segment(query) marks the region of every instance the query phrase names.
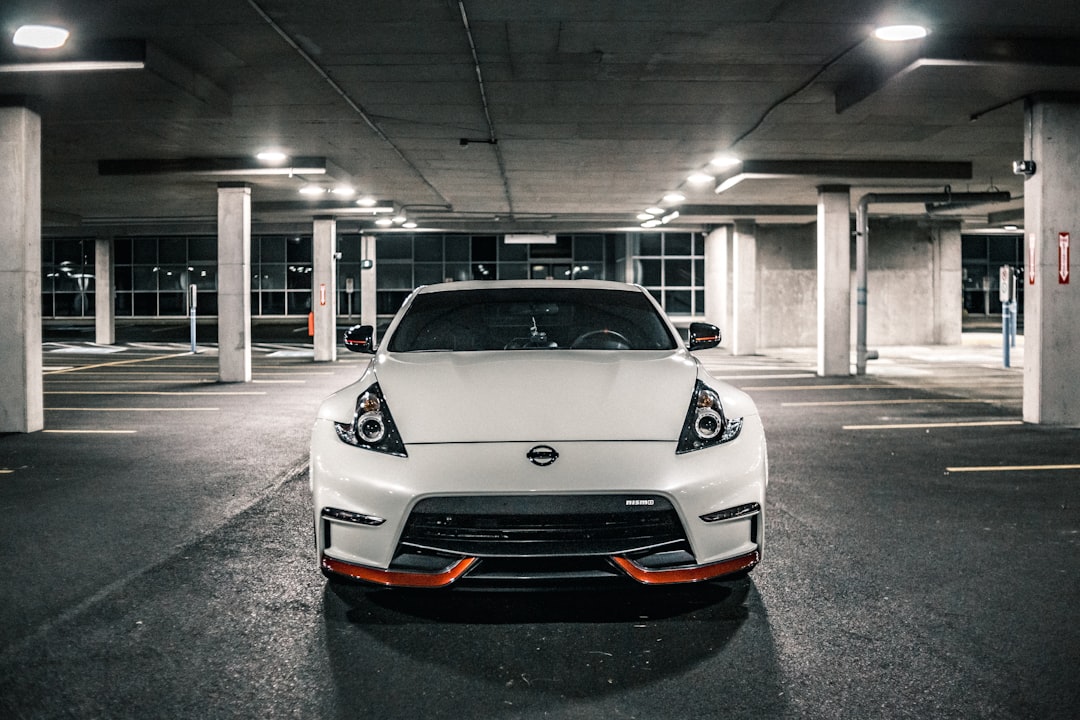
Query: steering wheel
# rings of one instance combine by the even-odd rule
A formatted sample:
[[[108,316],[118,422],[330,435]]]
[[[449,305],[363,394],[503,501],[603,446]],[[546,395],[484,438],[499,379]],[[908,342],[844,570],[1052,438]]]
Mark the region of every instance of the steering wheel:
[[[625,336],[618,332],[606,329],[585,332],[577,337],[571,345],[571,349],[606,349],[627,350],[631,348],[631,343]]]

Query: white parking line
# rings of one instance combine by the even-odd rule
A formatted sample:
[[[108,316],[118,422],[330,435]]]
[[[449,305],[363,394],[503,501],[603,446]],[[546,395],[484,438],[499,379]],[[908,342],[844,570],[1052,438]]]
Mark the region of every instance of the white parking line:
[[[983,466],[961,467],[947,467],[946,472],[1009,472],[1042,471],[1080,470],[1080,464],[1062,464],[1060,465],[1037,465],[1015,466]]]
[[[751,387],[746,387],[740,388],[745,391],[803,391],[824,390],[847,389],[912,389],[910,388],[900,388],[896,386],[888,384],[845,384],[833,385],[823,384],[819,385],[788,386],[782,385]]]
[[[963,404],[980,403],[985,404],[992,403],[992,400],[974,399],[963,399],[939,398],[937,399],[911,399],[839,401],[797,402],[785,402],[780,405],[784,407],[844,406],[875,405],[939,404]]]
[[[1023,425],[1023,420],[1002,420],[1000,421],[967,421],[932,423],[879,424],[875,425],[849,425],[841,426],[845,430],[871,430],[894,429],[920,429],[943,428],[982,427]]]
[[[721,375],[710,373],[714,377],[721,380],[755,380],[778,379],[804,379],[816,377],[811,373],[783,374],[769,374],[741,375],[735,374]]]
[[[136,434],[137,430],[114,430],[92,429],[46,429],[41,432],[56,434]]]
[[[45,411],[77,411],[100,412],[205,412],[220,411],[220,408],[212,407],[196,407],[192,408],[172,407],[136,407],[114,408],[88,407],[45,407]]]
[[[45,391],[44,395],[126,395],[149,396],[247,396],[266,395],[266,391],[137,391]]]

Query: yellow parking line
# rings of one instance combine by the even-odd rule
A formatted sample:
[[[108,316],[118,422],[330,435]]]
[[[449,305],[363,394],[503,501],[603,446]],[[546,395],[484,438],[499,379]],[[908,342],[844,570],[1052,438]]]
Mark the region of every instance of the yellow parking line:
[[[168,359],[178,357],[185,353],[173,354],[140,358],[80,366],[75,366],[67,368],[54,370],[44,374],[50,375],[75,372],[103,367],[110,367]]]
[[[785,407],[843,406],[868,405],[890,405],[913,404],[954,404],[989,403],[993,401],[980,399],[959,399],[939,398],[937,399],[909,399],[877,400],[837,401],[803,402],[786,402],[781,405]]]
[[[1005,426],[1023,425],[1023,420],[1003,420],[1001,421],[980,421],[925,423],[886,424],[868,425],[846,425],[841,427],[845,430],[870,430],[893,429],[920,429],[943,428],[978,427]]]
[[[1080,464],[1062,464],[1060,465],[1037,465],[1015,466],[984,466],[962,467],[947,467],[946,472],[1007,472],[1040,471],[1080,470]]]

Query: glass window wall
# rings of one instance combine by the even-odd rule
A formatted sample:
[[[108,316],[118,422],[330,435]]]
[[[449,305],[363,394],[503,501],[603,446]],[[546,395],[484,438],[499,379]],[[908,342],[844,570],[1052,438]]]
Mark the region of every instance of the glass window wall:
[[[703,239],[699,233],[559,234],[548,244],[507,244],[500,235],[395,234],[376,237],[376,302],[378,315],[392,315],[416,286],[447,281],[542,278],[565,279],[609,279],[644,284],[671,315],[700,315],[704,310]],[[129,236],[114,239],[115,316],[148,318],[186,315],[186,289],[193,284],[198,288],[200,316],[217,313],[217,238],[212,236]],[[306,315],[311,309],[313,261],[311,235],[269,234],[252,237],[251,266],[252,315],[257,316]],[[93,317],[94,239],[45,239],[42,251],[42,304],[44,317]],[[362,273],[361,234],[345,233],[337,238],[337,276],[338,308],[341,315],[359,315]]]

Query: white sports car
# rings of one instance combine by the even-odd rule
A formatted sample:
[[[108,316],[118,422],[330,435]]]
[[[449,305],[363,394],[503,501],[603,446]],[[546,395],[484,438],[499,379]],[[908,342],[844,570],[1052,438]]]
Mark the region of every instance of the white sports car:
[[[689,351],[716,346],[720,330],[706,323],[692,323],[687,346],[654,299],[641,287],[603,281],[503,281],[451,283],[417,288],[403,304],[376,350],[371,326],[352,327],[344,336],[347,348],[374,355],[359,380],[323,401],[313,428],[310,465],[318,565],[330,579],[351,579],[388,587],[490,586],[624,578],[644,584],[688,583],[745,574],[761,561],[767,469],[766,441],[757,411],[748,395],[709,376]]]

